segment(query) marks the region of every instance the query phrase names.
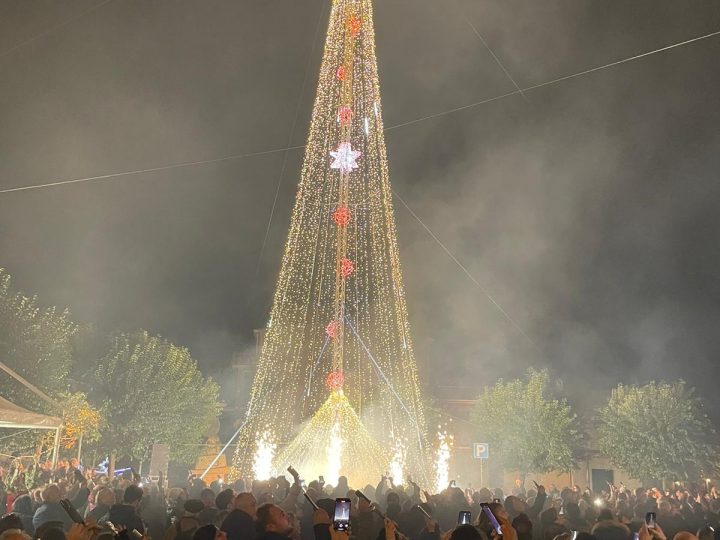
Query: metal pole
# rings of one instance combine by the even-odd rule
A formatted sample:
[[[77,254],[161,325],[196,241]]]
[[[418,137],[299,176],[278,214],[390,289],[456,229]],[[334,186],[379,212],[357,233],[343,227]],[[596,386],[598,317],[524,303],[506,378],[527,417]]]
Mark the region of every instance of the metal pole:
[[[241,426],[237,430],[207,467],[204,472],[200,475],[200,479],[203,479],[219,459],[224,453],[230,445],[240,433],[247,423],[249,418],[249,414],[248,416]]]
[[[78,442],[78,449],[77,458],[79,464],[81,461],[81,457],[83,438],[84,433],[82,431],[81,433]]]
[[[483,464],[484,460],[482,459],[480,459],[480,488],[484,488],[483,471]]]
[[[59,453],[60,439],[60,433],[63,426],[59,426],[55,431],[55,437],[53,449],[52,460],[52,468],[54,472],[58,462]]]

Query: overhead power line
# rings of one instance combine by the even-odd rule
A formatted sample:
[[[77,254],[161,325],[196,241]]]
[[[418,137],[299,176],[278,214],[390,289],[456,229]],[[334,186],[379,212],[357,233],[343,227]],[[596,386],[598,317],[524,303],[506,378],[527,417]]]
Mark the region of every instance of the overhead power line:
[[[316,48],[324,12],[325,2],[320,2],[321,7],[317,22],[310,52],[309,52],[302,84],[300,92],[298,96],[294,118],[289,132],[287,145],[290,145],[294,135],[301,108],[302,100],[304,96],[314,52]],[[271,227],[288,159],[288,153],[291,148],[289,146],[284,152],[281,169],[277,184],[271,209],[256,266],[256,277],[258,276],[264,252]]]
[[[476,27],[471,21],[463,9],[458,5],[457,7],[466,23],[471,29],[474,34],[481,42],[505,75],[524,99],[527,101],[527,98],[515,80],[498,57],[493,50],[479,32]]]
[[[0,53],[0,59],[19,49],[48,35],[56,30],[61,28],[71,23],[92,12],[109,3],[114,0],[104,0],[80,12],[43,31],[1,52]]]
[[[720,35],[720,30],[710,33],[616,61],[524,88],[499,95],[462,106],[449,109],[390,126],[385,128],[385,132],[472,108],[509,97],[578,77],[679,47]],[[1,194],[66,185],[71,184],[110,179],[125,176],[168,170],[185,167],[215,163],[283,152],[304,148],[304,145],[299,145],[254,152],[232,155],[213,159],[185,162],[144,169],[134,170],[80,178],[54,181],[46,183],[2,189]]]
[[[120,177],[168,170],[193,166],[217,163],[227,161],[259,156],[288,151],[290,150],[304,148],[304,144],[299,146],[289,147],[227,156],[218,158],[178,163],[155,167],[107,174],[73,179],[55,181],[50,183],[22,186],[0,190],[0,194],[66,185],[71,184],[111,179]]]
[[[657,49],[636,55],[575,73],[538,84],[530,86],[462,106],[450,109],[391,126],[386,129],[386,131],[403,127],[435,118],[476,107],[490,102],[495,101],[558,83],[639,59],[675,48],[720,35],[720,31],[717,31],[673,44]]]
[[[393,190],[395,196],[412,216],[424,229],[428,234],[471,281],[497,309],[512,326],[531,344],[536,347],[538,346],[523,329],[509,314],[489,292],[485,289],[473,275],[437,236],[412,209],[397,192]]]

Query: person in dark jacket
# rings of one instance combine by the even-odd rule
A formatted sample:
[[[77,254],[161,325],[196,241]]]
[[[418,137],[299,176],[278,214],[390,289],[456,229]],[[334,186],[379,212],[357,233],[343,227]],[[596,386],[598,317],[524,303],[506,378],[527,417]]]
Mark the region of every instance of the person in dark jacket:
[[[216,495],[211,489],[207,488],[201,492],[200,500],[203,502],[204,507],[198,516],[201,525],[205,525],[214,523],[214,521],[219,511],[215,504]]]
[[[101,488],[95,496],[96,503],[95,507],[86,513],[85,517],[91,519],[96,522],[99,523],[107,520],[107,516],[111,508],[115,503],[115,494],[113,490],[108,488]]]
[[[196,530],[193,536],[192,540],[227,540],[226,534],[214,525],[209,524],[201,527]]]
[[[61,497],[60,488],[55,484],[50,484],[43,490],[41,495],[43,503],[35,512],[32,520],[33,526],[36,530],[43,524],[47,522],[62,522],[64,531],[67,532],[74,523],[60,503]]]
[[[11,530],[23,530],[23,524],[21,519],[19,515],[15,513],[4,514],[0,519],[0,535],[6,531]]]
[[[32,536],[35,531],[33,524],[33,518],[34,512],[32,499],[28,493],[16,498],[13,504],[12,511],[20,517],[23,525],[22,529]]]
[[[108,514],[108,520],[117,526],[121,526],[130,532],[136,530],[144,535],[145,529],[143,522],[138,514],[137,509],[143,497],[143,490],[139,487],[135,485],[130,485],[125,490],[122,504],[116,504],[111,507]]]
[[[228,515],[223,522],[220,528],[227,534],[228,540],[244,540],[255,537],[255,519],[257,508],[256,498],[250,493],[239,493],[235,499],[234,508]]]

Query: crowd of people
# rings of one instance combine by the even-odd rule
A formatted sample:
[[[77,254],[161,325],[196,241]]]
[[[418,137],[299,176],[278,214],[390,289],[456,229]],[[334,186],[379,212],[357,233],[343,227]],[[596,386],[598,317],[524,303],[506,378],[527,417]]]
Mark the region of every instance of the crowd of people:
[[[197,478],[189,478],[186,485],[163,490],[162,482],[144,482],[132,473],[111,478],[82,471],[77,462],[65,462],[55,469],[45,467],[38,487],[26,491],[16,485],[5,487],[3,502],[7,512],[0,520],[0,540],[132,540],[305,540],[495,540],[499,535],[505,540],[716,540],[715,532],[720,524],[720,492],[709,484],[675,484],[672,489],[630,489],[612,486],[598,493],[576,486],[560,490],[539,485],[526,492],[522,486],[506,497],[500,489],[463,490],[453,485],[439,493],[428,493],[411,481],[395,486],[390,478],[382,477],[377,485],[365,485],[358,494],[342,476],[334,486],[316,480],[304,485],[297,476],[290,482],[283,476],[266,481],[238,482],[226,487],[220,478],[208,484]],[[332,524],[336,498],[351,499],[349,531],[338,531]],[[470,523],[458,524],[458,514],[470,512]],[[497,523],[493,523],[483,506],[489,509]],[[654,520],[648,524],[647,513],[653,513]]]

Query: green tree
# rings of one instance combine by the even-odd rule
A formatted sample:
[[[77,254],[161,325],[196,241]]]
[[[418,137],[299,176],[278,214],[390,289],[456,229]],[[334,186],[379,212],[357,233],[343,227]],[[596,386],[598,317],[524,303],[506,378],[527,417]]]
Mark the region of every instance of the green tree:
[[[598,447],[614,465],[624,470],[632,476],[641,480],[693,479],[718,471],[717,435],[711,422],[704,412],[702,402],[692,388],[688,388],[683,380],[669,383],[653,381],[643,386],[619,386],[613,390],[606,406],[599,411],[598,422]]]
[[[556,470],[565,471],[572,469],[576,462],[576,457],[581,450],[583,437],[576,416],[567,402],[553,397],[549,389],[549,376],[547,371],[529,370],[526,380],[500,381],[492,387],[485,387],[471,413],[471,419],[478,427],[478,437],[490,444],[493,455],[498,458],[506,470],[519,471],[523,484],[527,473],[544,473]]]
[[[119,334],[113,338],[110,350],[99,362],[91,385],[95,403],[102,404],[101,410],[106,423],[101,432],[100,446],[110,453],[114,461],[114,456],[148,460],[153,443],[165,443],[170,445],[173,458],[189,464],[196,458],[201,447],[192,445],[201,443],[209,425],[213,425],[221,409],[218,385],[211,379],[203,377],[188,350],[174,345],[158,336],[150,336],[146,331],[132,334]]]
[[[4,270],[0,268],[0,360],[43,391],[55,396],[68,389],[68,374],[72,365],[72,339],[76,329],[75,323],[71,322],[67,311],[59,312],[56,307],[40,308],[36,297],[26,297],[22,292],[14,291],[11,286],[11,276]],[[22,406],[46,412],[59,413],[48,409],[48,405],[9,376],[3,374],[0,378],[0,395]]]

